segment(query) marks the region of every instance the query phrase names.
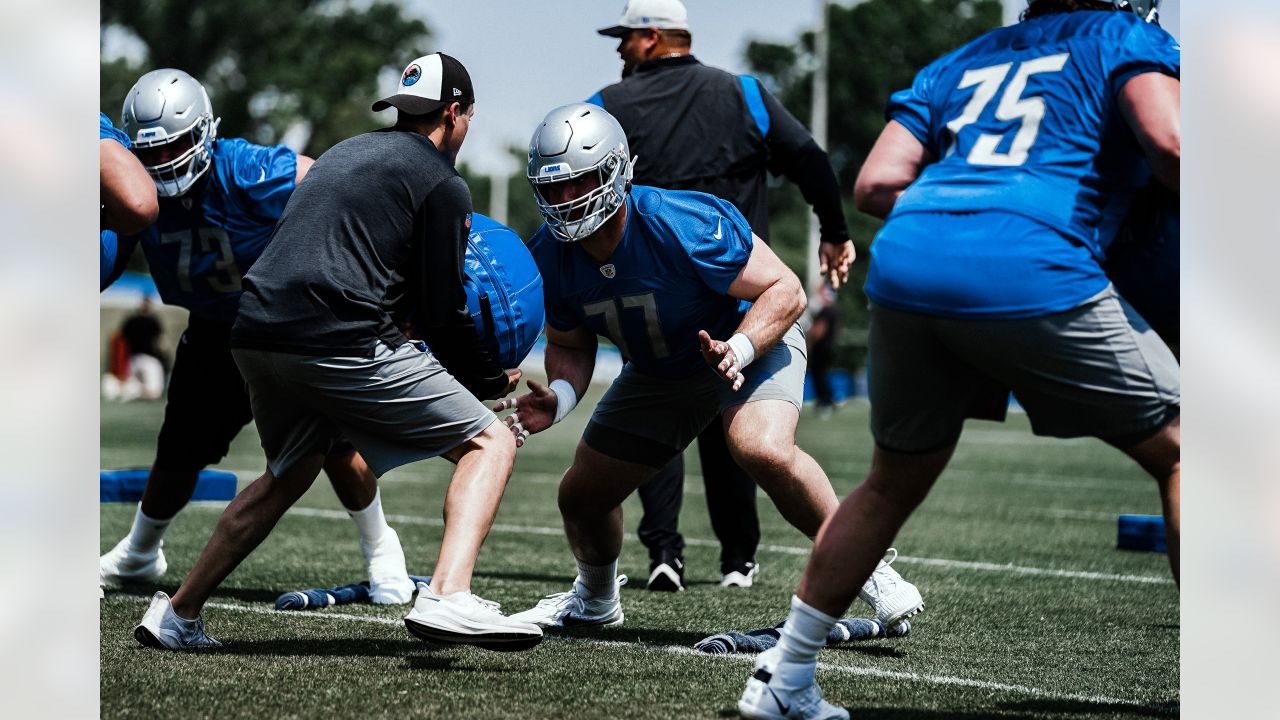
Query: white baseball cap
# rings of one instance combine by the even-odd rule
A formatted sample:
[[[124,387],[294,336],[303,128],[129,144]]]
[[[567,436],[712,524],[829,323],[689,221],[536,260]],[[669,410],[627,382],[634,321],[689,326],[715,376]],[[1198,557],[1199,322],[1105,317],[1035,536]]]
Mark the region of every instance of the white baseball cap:
[[[599,34],[612,37],[623,37],[633,29],[655,28],[662,30],[689,30],[687,11],[683,3],[678,0],[629,0],[624,9],[621,19],[614,26],[598,29]]]

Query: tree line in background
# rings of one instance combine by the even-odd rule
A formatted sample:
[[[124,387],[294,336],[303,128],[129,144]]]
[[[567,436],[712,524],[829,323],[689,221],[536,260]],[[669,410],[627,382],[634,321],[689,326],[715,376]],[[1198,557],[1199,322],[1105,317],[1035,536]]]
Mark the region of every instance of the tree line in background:
[[[102,3],[102,25],[136,38],[146,50],[141,59],[118,57],[101,61],[101,109],[117,123],[125,93],[142,73],[161,66],[185,69],[207,86],[221,121],[218,134],[265,144],[279,143],[287,136],[313,158],[341,140],[386,124],[367,109],[380,72],[401,70],[387,60],[412,56],[430,47],[430,30],[423,20],[406,16],[401,6],[389,2],[351,3],[328,0],[243,0],[233,3],[193,3],[180,0],[110,0]],[[867,316],[863,286],[871,241],[880,223],[855,211],[851,195],[857,172],[883,126],[885,106],[891,92],[908,87],[918,70],[940,55],[1001,24],[1000,0],[868,0],[849,7],[834,3],[829,10],[829,115],[827,148],[842,188],[849,228],[860,253],[848,290],[839,293],[845,333],[836,365],[855,368],[863,362]],[[789,43],[750,41],[743,52],[748,66],[797,118],[807,122],[810,114],[815,37],[808,31]],[[803,275],[809,209],[794,186],[774,179],[770,191],[771,244],[784,261]],[[510,178],[508,224],[527,239],[541,222],[521,171]],[[459,170],[470,183],[476,210],[488,213],[492,178],[473,172],[464,163]],[[526,148],[512,148],[519,168],[524,166]],[[134,269],[145,269],[142,253],[134,253]]]

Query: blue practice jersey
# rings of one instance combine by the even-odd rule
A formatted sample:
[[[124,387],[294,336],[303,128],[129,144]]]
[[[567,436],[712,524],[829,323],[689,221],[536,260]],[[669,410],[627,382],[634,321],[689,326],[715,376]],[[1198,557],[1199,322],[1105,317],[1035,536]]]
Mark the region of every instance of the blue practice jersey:
[[[212,168],[184,198],[161,198],[159,221],[138,235],[163,302],[187,308],[195,316],[229,324],[235,321],[242,285],[241,280],[272,237],[275,226],[296,184],[296,153],[283,146],[259,146],[240,139],[220,139],[214,144]]]
[[[133,246],[131,241],[122,242],[114,231],[103,229],[100,232],[100,289],[105,289],[108,281],[114,273],[118,259],[130,255]],[[128,135],[114,126],[109,118],[104,113],[100,112],[100,141],[106,139],[117,141],[127,149],[131,146]]]
[[[1074,307],[1104,288],[1107,281],[1098,266],[1105,244],[1123,221],[1136,189],[1148,183],[1151,175],[1134,136],[1118,109],[1122,85],[1137,74],[1157,72],[1179,77],[1181,51],[1169,33],[1126,12],[1080,11],[1052,14],[993,31],[923,68],[910,89],[893,94],[886,115],[909,130],[937,158],[899,198],[889,220],[877,239],[866,292],[875,302],[893,307],[942,314],[1005,317],[1040,314]],[[974,248],[949,232],[949,213],[1002,213],[1019,217],[995,221],[1019,233],[1000,238],[999,247]],[[1052,273],[1062,269],[1073,277],[1064,283],[1061,275],[1019,283],[1017,293],[1006,289],[1007,272]],[[952,285],[956,273],[979,274],[962,282],[976,294],[967,298]],[[985,253],[994,249],[1003,257],[985,269]],[[914,212],[929,215],[899,225],[894,221]],[[945,289],[934,302],[927,289],[932,282]],[[916,287],[910,298],[902,295],[901,287]]]
[[[730,203],[703,193],[634,186],[627,201],[628,214],[622,239],[613,254],[603,263],[596,262],[577,244],[557,240],[544,225],[532,238],[529,245],[543,278],[547,325],[563,332],[582,326],[612,342],[638,371],[652,376],[676,380],[707,369],[699,349],[698,330],[706,330],[713,338],[724,340],[733,334],[745,314],[738,301],[726,295],[729,287],[746,264],[753,246],[751,229],[742,214]]]

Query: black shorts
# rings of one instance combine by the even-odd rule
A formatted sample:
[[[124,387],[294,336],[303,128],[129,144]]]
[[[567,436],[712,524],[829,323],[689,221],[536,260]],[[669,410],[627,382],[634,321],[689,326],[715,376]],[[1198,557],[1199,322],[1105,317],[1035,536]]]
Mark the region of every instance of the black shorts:
[[[231,442],[244,426],[252,420],[250,402],[245,383],[231,355],[229,343],[230,325],[192,316],[178,346],[168,389],[164,421],[158,440],[156,465],[163,470],[196,471],[220,461],[226,456]]]

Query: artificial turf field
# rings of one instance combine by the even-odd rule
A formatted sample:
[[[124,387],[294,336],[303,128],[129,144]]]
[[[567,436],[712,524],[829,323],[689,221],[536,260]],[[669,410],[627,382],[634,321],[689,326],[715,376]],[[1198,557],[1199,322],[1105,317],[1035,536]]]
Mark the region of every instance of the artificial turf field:
[[[705,718],[736,717],[735,704],[750,668],[750,656],[707,656],[691,650],[692,643],[712,633],[769,626],[782,619],[807,557],[807,540],[789,528],[761,493],[762,571],[753,589],[719,589],[717,553],[692,453],[681,527],[687,539],[687,593],[646,593],[647,555],[633,535],[640,508],[634,496],[625,507],[629,533],[619,567],[634,580],[624,591],[625,626],[550,637],[531,652],[511,654],[429,645],[410,636],[400,620],[409,608],[351,605],[314,612],[279,613],[272,606],[280,592],[364,580],[358,536],[323,476],[259,549],[224,583],[204,613],[210,634],[226,645],[213,653],[179,654],[142,648],[131,636],[153,586],[109,592],[101,604],[101,712],[103,718],[405,718]],[[1002,424],[971,422],[948,471],[899,537],[897,568],[924,593],[926,607],[909,638],[861,643],[822,651],[818,679],[829,701],[849,707],[855,718],[1042,718],[1165,717],[1178,715],[1179,601],[1164,555],[1115,550],[1117,513],[1160,513],[1155,485],[1122,455],[1096,440],[1060,441],[1033,437],[1023,415]],[[545,594],[567,589],[574,573],[556,509],[556,486],[599,390],[565,421],[522,448],[496,524],[479,559],[473,591],[513,612],[530,606]],[[405,547],[411,574],[430,574],[442,530],[441,507],[450,465],[441,459],[396,470],[381,479],[384,506]],[[866,403],[853,402],[825,420],[805,409],[798,441],[827,470],[839,495],[846,495],[866,472],[871,450]],[[101,459],[104,469],[150,465],[162,414],[162,404],[102,405]],[[195,503],[180,515],[164,541],[170,569],[159,587],[171,593],[195,560],[218,516],[221,504]],[[260,472],[264,462],[252,426],[241,434],[221,468],[238,472],[242,486]],[[100,511],[103,552],[127,532],[135,506],[105,503]],[[850,614],[871,615],[860,601]]]

